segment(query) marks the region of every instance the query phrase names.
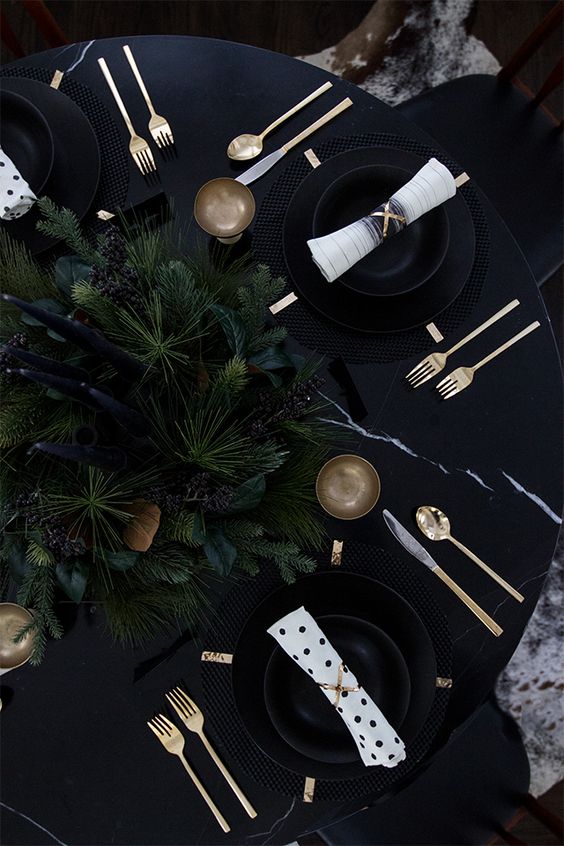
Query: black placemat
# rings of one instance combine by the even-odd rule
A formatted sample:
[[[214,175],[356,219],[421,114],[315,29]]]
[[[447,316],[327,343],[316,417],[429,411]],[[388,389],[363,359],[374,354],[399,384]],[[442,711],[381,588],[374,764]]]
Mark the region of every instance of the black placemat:
[[[129,185],[129,166],[127,149],[115,123],[105,106],[91,90],[65,73],[58,89],[75,102],[84,113],[91,124],[97,137],[100,151],[101,163],[100,179],[97,193],[90,211],[84,220],[85,225],[90,226],[101,224],[94,214],[100,209],[112,211],[124,205]],[[29,66],[25,67],[17,66],[0,70],[0,76],[19,76],[49,84],[53,75],[52,71],[42,68]]]
[[[250,741],[236,710],[231,683],[230,665],[202,661],[201,670],[207,715],[212,731],[218,735],[238,764],[260,784],[274,791],[302,798],[304,789],[304,777],[290,771],[275,763]],[[409,602],[422,619],[432,640],[436,656],[438,677],[449,678],[451,670],[451,640],[447,623],[432,594],[406,564],[385,551],[347,540],[343,550],[341,570],[370,576],[393,589]],[[443,722],[449,695],[448,689],[437,688],[432,708],[418,736],[408,747],[406,760],[393,769],[374,767],[358,778],[337,781],[316,779],[314,801],[347,801],[369,794],[382,793],[407,774],[426,753]],[[239,634],[251,611],[268,595],[283,584],[274,569],[264,567],[258,576],[232,590],[219,610],[216,623],[208,632],[203,644],[206,650],[233,653]],[[321,570],[328,570],[329,552],[316,556]]]
[[[334,357],[339,356],[352,363],[385,363],[403,359],[429,349],[430,337],[424,326],[410,330],[373,336],[342,329],[320,316],[303,301],[298,300],[276,315],[276,320],[285,326],[293,337],[306,347]],[[275,183],[262,203],[253,231],[253,252],[256,259],[268,265],[273,274],[289,277],[283,254],[282,236],[284,215],[294,193],[301,182],[311,171],[311,165],[303,154],[294,160]],[[468,318],[479,299],[488,270],[489,260],[489,234],[486,219],[476,191],[470,181],[459,190],[469,209],[475,230],[476,246],[473,267],[463,290],[452,304],[439,314],[439,329],[447,336]],[[447,157],[428,146],[408,138],[382,133],[336,138],[314,147],[314,151],[321,162],[341,153],[358,147],[373,146],[393,147],[429,158],[435,155],[456,176],[464,170]],[[289,280],[284,294],[291,292],[291,280]]]

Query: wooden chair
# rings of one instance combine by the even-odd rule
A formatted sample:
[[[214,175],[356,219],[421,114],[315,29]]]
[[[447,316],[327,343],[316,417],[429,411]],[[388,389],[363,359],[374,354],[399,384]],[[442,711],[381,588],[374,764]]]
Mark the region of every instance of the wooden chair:
[[[562,81],[564,67],[563,60],[559,60],[536,95],[518,79],[517,74],[550,34],[562,26],[564,3],[559,0],[539,26],[527,39],[497,76],[473,75],[449,81],[399,105],[397,109],[430,133],[472,178],[484,192],[505,221],[528,261],[540,287],[563,263],[563,169],[562,124],[543,105],[544,100]]]
[[[51,48],[65,45],[69,42],[50,11],[42,0],[20,0],[19,4],[23,7],[29,16],[33,19],[47,46]],[[0,29],[3,43],[16,58],[21,58],[25,56],[25,52],[4,11],[5,6],[0,12]]]

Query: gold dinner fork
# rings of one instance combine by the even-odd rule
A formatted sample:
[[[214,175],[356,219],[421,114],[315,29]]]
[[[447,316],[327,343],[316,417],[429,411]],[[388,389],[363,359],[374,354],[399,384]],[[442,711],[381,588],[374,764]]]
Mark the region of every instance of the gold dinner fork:
[[[124,45],[123,49],[151,115],[148,127],[152,137],[159,148],[172,147],[174,143],[173,135],[168,121],[163,117],[156,113],[149,95],[134,58],[130,49],[129,45]]]
[[[146,723],[169,753],[177,756],[187,771],[194,784],[206,802],[222,829],[226,833],[230,831],[230,827],[194,771],[183,755],[183,751],[185,743],[184,737],[173,723],[162,714],[158,714]]]
[[[233,778],[211,745],[203,730],[204,718],[202,711],[190,697],[179,686],[167,693],[166,697],[184,724],[189,730],[198,734],[208,752],[231,788],[245,809],[248,815],[252,818],[257,817],[257,812]]]
[[[112,76],[104,58],[99,58],[98,62],[113,96],[131,136],[129,146],[129,150],[136,164],[144,176],[156,171],[156,167],[153,155],[147,142],[135,132],[133,125]]]
[[[463,346],[508,313],[514,308],[520,304],[518,299],[514,299],[458,342],[446,352],[434,352],[425,358],[404,377],[409,381],[412,387],[418,387],[443,370],[448,357],[457,351]]]
[[[462,391],[470,385],[476,371],[497,356],[540,326],[539,321],[535,321],[518,333],[472,367],[458,367],[438,383],[436,387],[443,399],[447,399]]]

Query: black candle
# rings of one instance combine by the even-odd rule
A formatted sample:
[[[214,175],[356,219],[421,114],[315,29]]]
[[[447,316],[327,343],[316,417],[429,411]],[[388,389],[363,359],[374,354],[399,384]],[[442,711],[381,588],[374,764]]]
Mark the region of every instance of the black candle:
[[[1,294],[2,299],[16,306],[54,331],[62,337],[88,352],[95,353],[112,365],[120,375],[129,380],[136,380],[141,378],[149,367],[109,341],[99,332],[89,328],[80,322],[52,312],[8,294]]]
[[[89,386],[84,382],[38,371],[21,368],[15,368],[11,369],[7,369],[7,373],[15,373],[28,380],[33,381],[46,387],[57,391],[72,400],[78,401],[96,410],[100,410],[100,407],[89,393]]]
[[[77,380],[81,382],[90,382],[90,376],[86,370],[49,358],[40,355],[31,351],[11,346],[3,345],[2,351],[27,364],[40,370],[44,373],[48,373],[65,378]]]
[[[111,414],[113,418],[135,437],[145,437],[150,434],[151,429],[150,422],[141,412],[93,387],[89,387],[89,394],[99,406]]]

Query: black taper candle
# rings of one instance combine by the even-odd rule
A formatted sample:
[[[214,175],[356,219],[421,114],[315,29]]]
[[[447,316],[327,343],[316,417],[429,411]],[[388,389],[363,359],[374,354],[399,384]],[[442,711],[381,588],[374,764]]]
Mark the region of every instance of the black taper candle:
[[[90,382],[90,377],[87,371],[81,368],[76,367],[57,360],[45,357],[31,351],[15,347],[5,345],[1,347],[2,351],[27,364],[38,369],[44,373],[49,373],[53,375],[76,380],[80,382]]]
[[[1,297],[4,301],[12,304],[64,338],[89,352],[93,352],[93,348],[89,341],[89,334],[91,331],[83,324],[68,317],[49,311],[38,306],[8,294],[2,294]]]
[[[151,426],[149,420],[139,411],[124,403],[93,387],[89,387],[89,394],[100,407],[111,414],[114,419],[126,429],[129,433],[135,437],[145,437],[149,435],[151,430]]]
[[[6,373],[15,373],[22,377],[56,391],[95,410],[100,410],[100,407],[89,393],[89,388],[88,384],[76,380],[28,369],[20,368],[8,368]]]
[[[72,461],[96,467],[113,472],[124,469],[127,465],[127,457],[124,451],[116,447],[86,446],[80,446],[68,444],[59,444],[47,442],[36,442],[27,452],[39,451],[59,459]]]
[[[72,342],[85,351],[96,354],[111,364],[121,376],[129,380],[136,380],[141,378],[149,367],[105,338],[101,333],[87,327],[79,321],[52,312],[8,294],[2,294],[1,298],[19,308],[67,340]]]

